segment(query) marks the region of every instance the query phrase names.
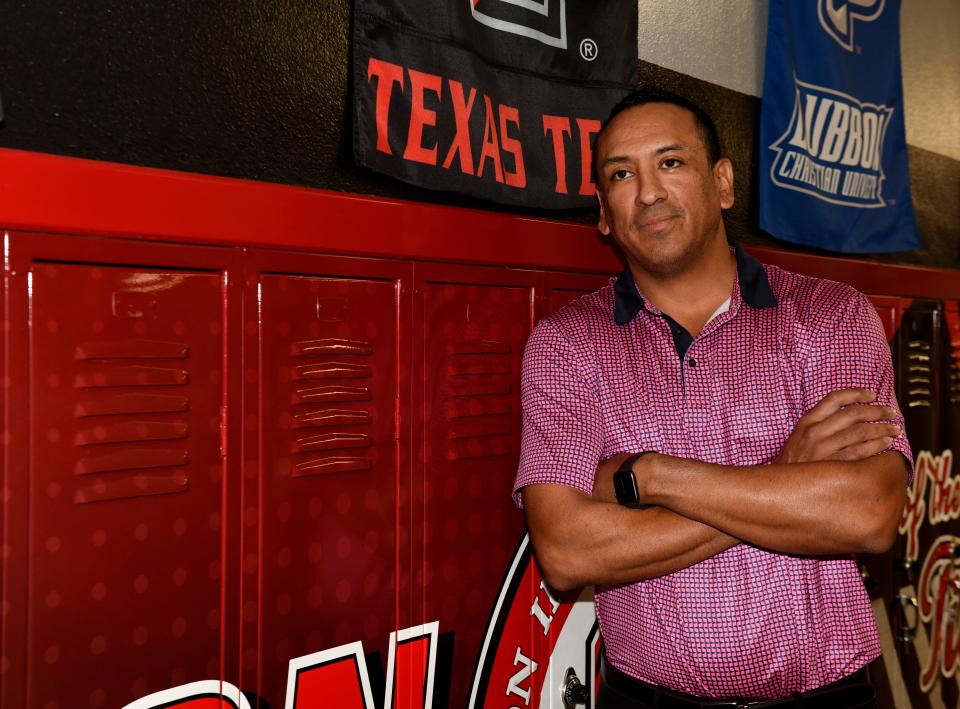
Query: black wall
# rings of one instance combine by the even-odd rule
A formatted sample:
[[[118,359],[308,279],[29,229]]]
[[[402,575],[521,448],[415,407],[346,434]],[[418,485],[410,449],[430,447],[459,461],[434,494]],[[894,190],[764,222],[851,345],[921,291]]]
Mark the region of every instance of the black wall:
[[[95,3],[3,0],[0,4],[0,88],[4,110],[0,146],[157,167],[505,211],[516,211],[462,197],[414,188],[356,167],[352,160],[349,100],[350,0],[248,0],[233,2],[198,0],[100,0]],[[755,174],[760,100],[642,62],[640,80],[684,93],[701,102],[715,116],[737,172],[737,203],[727,216],[731,232],[746,242],[794,249],[757,231]],[[876,258],[960,269],[960,162],[912,147],[910,153],[915,209],[926,249]],[[569,212],[524,212],[579,222],[594,222],[592,209]]]

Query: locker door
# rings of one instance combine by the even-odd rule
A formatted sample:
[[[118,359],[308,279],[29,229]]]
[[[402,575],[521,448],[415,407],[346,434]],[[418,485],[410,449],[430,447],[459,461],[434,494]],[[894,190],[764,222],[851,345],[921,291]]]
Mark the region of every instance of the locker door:
[[[904,643],[896,641],[895,634],[909,632],[906,627],[908,621],[911,627],[916,626],[916,618],[912,608],[902,605],[898,600],[898,594],[905,596],[912,594],[910,582],[904,578],[910,571],[905,564],[906,546],[901,538],[895,542],[894,550],[882,555],[866,555],[859,557],[860,571],[871,599],[881,641],[882,657],[871,663],[871,672],[882,706],[894,705],[894,692],[899,693],[901,701],[906,690],[903,684],[903,674],[898,657],[899,647]],[[894,364],[898,361],[897,349],[899,341],[898,332],[902,321],[904,300],[898,297],[870,295],[870,299],[884,328],[886,338],[891,348]],[[897,375],[896,392],[899,403],[903,401],[903,392]],[[900,587],[905,587],[909,590],[901,594]]]
[[[899,402],[904,414],[906,429],[918,466],[912,489],[922,492],[928,506],[932,500],[931,483],[922,458],[939,457],[943,449],[943,428],[945,408],[941,387],[945,366],[944,358],[943,305],[940,301],[902,299],[902,319],[898,334],[896,372],[899,382]],[[955,522],[930,523],[928,514],[920,526],[917,545],[909,557],[903,534],[894,549],[894,598],[890,599],[893,633],[897,647],[899,661],[913,706],[956,706],[957,684],[951,679],[942,679],[936,672],[928,692],[922,692],[919,680],[940,644],[938,628],[923,622],[916,605],[924,601],[921,572],[927,552],[939,535],[950,533]]]
[[[892,296],[883,296],[871,295],[869,298],[875,309],[883,325],[885,334],[888,342],[894,347],[896,342],[897,333],[900,327],[903,314],[902,310],[904,303],[904,299]]]
[[[943,330],[943,304],[937,301],[915,300],[911,303],[905,302],[903,308],[903,318],[899,332],[898,361],[897,375],[900,380],[901,389],[900,404],[903,410],[908,436],[916,454],[923,450],[939,453],[942,449],[942,415],[943,403],[940,397],[940,387],[944,349]]]
[[[944,305],[945,309],[945,321],[947,333],[947,354],[944,376],[945,438],[944,448],[952,450],[956,462],[956,456],[960,454],[960,303],[956,301],[946,301]]]
[[[533,596],[540,607],[549,611],[549,625],[541,627],[534,623],[533,632],[538,657],[550,657],[549,666],[541,668],[542,687],[539,694],[539,709],[565,709],[560,688],[565,686],[570,673],[591,692],[590,701],[595,702],[596,639],[599,634],[593,603],[593,587],[588,587],[577,593],[564,594],[552,599],[546,589],[537,588]],[[545,277],[546,315],[552,314],[581,297],[608,284],[611,276],[587,274],[546,273]]]
[[[34,263],[29,278],[29,407],[29,547],[28,700],[31,706],[119,706],[150,692],[186,682],[221,676],[223,461],[221,455],[221,406],[224,401],[224,284],[221,274],[76,263]]]
[[[295,657],[362,640],[365,652],[379,651],[385,665],[388,635],[398,626],[397,565],[398,493],[401,471],[407,475],[409,447],[402,442],[401,401],[409,401],[400,388],[408,367],[401,359],[399,310],[402,298],[400,278],[385,276],[401,269],[370,260],[358,266],[353,259],[355,271],[384,277],[316,276],[267,273],[260,276],[260,461],[259,554],[260,694],[273,706],[283,706],[288,662]],[[350,260],[311,261],[306,257],[298,260],[301,271],[313,264],[319,273],[349,273]],[[251,510],[250,525],[257,525],[257,511]]]
[[[589,293],[609,284],[611,277],[607,275],[552,273],[546,273],[545,279],[546,311],[542,315],[552,314],[571,302]]]
[[[421,295],[423,410],[421,421],[422,451],[423,566],[422,571],[423,621],[439,620],[441,633],[454,633],[453,651],[442,658],[451,677],[449,704],[456,707],[464,703],[487,621],[512,554],[524,532],[522,516],[509,500],[518,460],[520,437],[519,375],[523,348],[530,331],[535,274],[511,273],[492,269],[418,266],[418,290]]]

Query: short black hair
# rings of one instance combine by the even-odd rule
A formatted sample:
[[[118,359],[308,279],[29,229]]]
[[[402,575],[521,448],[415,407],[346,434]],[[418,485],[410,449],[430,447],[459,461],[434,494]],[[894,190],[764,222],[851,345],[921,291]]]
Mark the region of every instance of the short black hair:
[[[720,140],[714,121],[707,112],[694,102],[678,94],[669,91],[651,88],[640,88],[632,91],[621,99],[611,110],[595,137],[594,147],[598,146],[600,137],[615,117],[627,109],[651,103],[663,103],[675,105],[690,111],[694,117],[699,135],[706,151],[709,166],[713,167],[722,156]]]

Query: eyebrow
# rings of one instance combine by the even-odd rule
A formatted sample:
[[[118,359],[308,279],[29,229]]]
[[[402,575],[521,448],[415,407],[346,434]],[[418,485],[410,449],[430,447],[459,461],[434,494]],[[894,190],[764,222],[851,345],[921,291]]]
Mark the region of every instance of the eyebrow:
[[[654,155],[660,155],[668,152],[677,151],[682,151],[686,148],[679,144],[670,144],[656,149]],[[616,156],[612,156],[604,160],[601,167],[605,167],[611,164],[625,162],[629,161],[629,156],[617,155]]]
[[[676,151],[682,151],[686,148],[679,144],[672,144],[670,145],[661,147],[656,150],[656,154],[659,155],[667,152]]]

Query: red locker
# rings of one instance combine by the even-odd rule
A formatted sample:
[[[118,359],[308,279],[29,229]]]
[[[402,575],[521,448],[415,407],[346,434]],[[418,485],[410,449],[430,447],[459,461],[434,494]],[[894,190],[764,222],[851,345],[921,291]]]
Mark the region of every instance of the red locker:
[[[226,419],[228,283],[222,270],[197,271],[214,256],[210,251],[89,239],[84,242],[19,234],[11,241],[12,280],[9,321],[16,334],[9,351],[21,374],[10,386],[24,401],[9,430],[18,463],[9,476],[10,495],[21,501],[9,516],[7,534],[27,552],[25,562],[7,565],[7,596],[12,610],[7,627],[8,656],[23,667],[26,684],[5,683],[4,706],[118,706],[155,690],[223,674],[227,573],[228,480]],[[175,661],[153,662],[158,652]],[[124,266],[121,260],[153,266]]]
[[[385,648],[388,634],[397,627],[397,485],[409,467],[401,458],[399,410],[399,340],[397,311],[401,300],[398,279],[303,276],[269,273],[259,277],[260,331],[259,335],[261,448],[260,551],[261,694],[274,706],[282,704],[286,664],[295,657],[360,639],[368,650]],[[251,525],[255,522],[256,509],[250,509]]]
[[[418,493],[422,518],[422,561],[413,565],[422,574],[417,595],[422,598],[422,621],[439,621],[441,634],[453,640],[452,655],[441,658],[450,676],[450,706],[464,704],[490,611],[513,551],[523,533],[523,518],[509,503],[519,452],[519,378],[523,347],[531,327],[536,273],[480,268],[417,266],[419,328],[422,333],[422,412],[417,435],[422,447],[422,486]]]
[[[402,312],[409,313],[411,267],[393,262],[254,250],[244,252],[248,270],[244,302],[244,486],[242,657],[242,683],[270,706],[284,705],[289,662],[300,657],[357,641],[385,658],[389,633],[409,619],[409,578],[397,580],[401,554],[410,555],[409,522],[409,344],[398,332]]]
[[[417,691],[433,667],[434,706],[560,706],[560,686],[570,668],[592,688],[597,638],[590,614],[541,588],[533,559],[516,552],[524,537],[523,519],[510,500],[520,436],[519,371],[524,342],[536,320],[606,283],[619,264],[591,227],[504,215],[2,151],[11,180],[1,187],[0,225],[77,234],[70,237],[17,232],[8,238],[4,292],[4,453],[0,705],[14,707],[118,706],[146,693],[202,679],[207,693],[240,687],[259,708],[284,706],[292,676],[311,686],[310,667],[327,660],[344,678],[339,696],[322,683],[311,690],[377,705],[389,691],[396,705],[418,706],[426,698]],[[900,333],[908,426],[920,420],[928,460],[954,444],[956,371],[935,326],[938,311],[955,325],[956,273],[752,249],[762,260],[892,295],[873,299],[889,336]],[[916,572],[888,555],[877,559],[885,566],[879,608],[884,621],[902,588],[917,596]],[[891,650],[891,686],[917,675],[922,657]],[[945,302],[910,311],[906,296]],[[923,523],[922,542],[947,530]],[[948,704],[957,697],[953,686],[933,691]],[[405,681],[381,686],[392,666]],[[947,403],[936,419],[936,393]],[[365,667],[366,684],[350,684]],[[219,247],[179,246],[200,240]]]

